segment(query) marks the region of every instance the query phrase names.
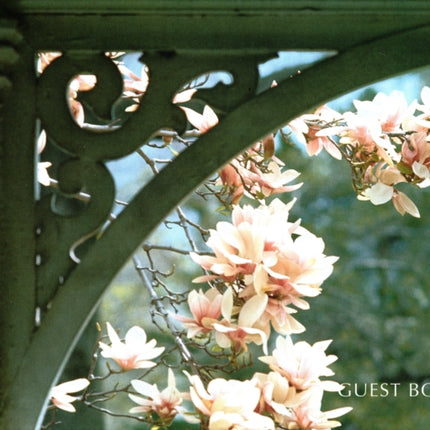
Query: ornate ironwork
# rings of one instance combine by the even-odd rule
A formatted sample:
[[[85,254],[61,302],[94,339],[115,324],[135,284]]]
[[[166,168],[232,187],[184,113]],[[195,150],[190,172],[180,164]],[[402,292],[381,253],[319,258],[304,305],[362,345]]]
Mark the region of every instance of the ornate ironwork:
[[[127,43],[97,36],[87,47],[88,35],[78,28],[82,22],[97,23],[99,33],[108,32],[112,22],[123,25],[123,38],[135,35],[139,16],[148,22],[149,2],[143,2],[147,8],[127,18],[117,11],[102,25],[98,14],[80,15],[78,2],[74,2],[77,12],[65,11],[59,16],[46,16],[47,4],[33,1],[33,17],[23,15],[25,43],[19,47],[22,59],[11,80],[5,70],[16,53],[6,36],[0,50],[0,90],[8,87],[11,81],[22,87],[18,93],[24,99],[11,102],[15,115],[25,103],[30,103],[23,151],[34,156],[35,105],[37,99],[37,114],[50,139],[66,156],[59,170],[59,188],[67,197],[85,190],[90,200],[71,216],[66,217],[52,211],[51,197],[29,202],[36,216],[31,211],[24,239],[29,239],[28,230],[37,233],[37,247],[34,236],[29,243],[29,253],[41,260],[22,279],[28,282],[29,299],[6,314],[18,313],[9,324],[17,334],[18,320],[25,313],[26,327],[24,345],[13,354],[17,364],[6,369],[13,374],[5,380],[9,386],[0,423],[2,429],[35,428],[39,424],[50,388],[57,378],[72,348],[112,278],[139,245],[168,213],[209,175],[246,147],[305,111],[345,92],[386,77],[429,64],[430,51],[422,42],[430,37],[430,27],[401,31],[385,25],[366,35],[372,38],[389,32],[394,34],[366,42],[355,33],[353,39],[328,43],[317,38],[299,43],[309,48],[322,47],[345,50],[269,90],[257,95],[258,65],[283,46],[294,48],[291,32],[282,30],[283,40],[275,42],[271,32],[264,28],[264,34],[272,35],[266,43],[253,34],[251,49],[240,37],[234,50],[234,29],[225,29],[223,18],[212,11],[208,21],[200,14],[194,15],[190,9],[180,9],[179,24],[197,22],[190,39],[182,36],[176,45],[173,30],[168,33],[172,39],[167,43],[164,36],[158,43],[152,33],[147,45],[143,36]],[[109,215],[115,195],[113,181],[104,163],[131,153],[150,139],[161,128],[170,128],[181,134],[186,128],[186,119],[182,111],[171,100],[184,84],[203,73],[217,70],[229,72],[234,79],[231,85],[221,85],[198,93],[200,98],[218,111],[221,122],[182,153],[139,192],[123,211],[84,252],[79,263],[70,258],[70,249],[82,239],[100,231]],[[137,110],[123,124],[96,132],[79,126],[70,115],[66,94],[69,81],[79,73],[91,73],[97,76],[98,85],[81,98],[109,123],[111,106],[121,93],[122,79],[118,70],[102,50],[131,49],[146,49],[142,61],[149,67],[150,83]],[[66,52],[51,64],[39,78],[29,75],[30,63],[39,49],[59,49]],[[229,36],[224,50],[221,41],[205,41],[193,39],[201,28],[200,17],[214,28],[217,22]],[[262,18],[262,10],[250,9],[242,21],[238,12],[228,14],[227,23],[240,22],[239,35],[253,22],[270,24],[270,17]],[[33,320],[36,306],[45,311],[40,325],[30,337],[27,321]],[[74,36],[61,35],[57,44],[52,30],[61,31],[58,22],[66,22]],[[2,184],[2,196],[9,197],[17,187],[10,181]],[[20,284],[10,276],[11,284],[4,289],[9,293]],[[167,23],[176,17],[163,10],[161,16]],[[10,126],[5,129],[10,141],[2,147],[11,148]],[[2,224],[7,226],[13,215],[10,210]],[[307,10],[310,22],[315,22],[314,12]],[[32,194],[27,190],[18,195],[28,198]],[[1,261],[5,267],[9,258],[3,255]],[[128,34],[127,19],[134,25]],[[5,156],[0,154],[0,163],[6,163]],[[14,341],[11,335],[7,338],[10,346]],[[35,390],[27,390],[30,380]],[[39,363],[38,373],[34,372],[35,363]],[[206,43],[211,49],[202,50]],[[19,229],[15,223],[13,234]]]

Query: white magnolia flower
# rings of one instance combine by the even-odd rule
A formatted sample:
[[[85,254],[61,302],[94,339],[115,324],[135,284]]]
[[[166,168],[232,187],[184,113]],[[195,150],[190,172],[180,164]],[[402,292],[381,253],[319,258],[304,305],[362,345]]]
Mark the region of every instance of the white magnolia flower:
[[[50,398],[53,404],[58,408],[68,412],[75,412],[76,410],[72,403],[78,399],[78,397],[70,396],[69,393],[73,393],[84,390],[88,386],[90,382],[85,378],[80,378],[78,379],[72,380],[58,385],[52,388],[50,394]]]
[[[157,364],[150,360],[158,356],[164,351],[165,347],[155,347],[156,343],[155,338],[146,343],[147,337],[145,332],[142,328],[135,326],[129,329],[125,337],[125,342],[123,343],[116,332],[108,322],[107,327],[109,338],[111,342],[110,346],[102,342],[98,342],[102,350],[101,355],[106,358],[111,358],[119,364],[123,370],[128,370],[142,368],[150,368]]]

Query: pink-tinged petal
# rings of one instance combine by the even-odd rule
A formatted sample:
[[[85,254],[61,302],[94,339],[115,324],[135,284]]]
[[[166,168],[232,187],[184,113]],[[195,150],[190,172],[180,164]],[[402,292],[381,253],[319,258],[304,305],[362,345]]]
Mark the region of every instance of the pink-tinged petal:
[[[192,280],[192,283],[200,283],[209,282],[219,278],[219,276],[215,275],[203,275],[198,277],[197,277]]]
[[[71,391],[72,393],[83,390],[88,386],[90,382],[85,378],[80,378],[74,380],[63,383],[56,386],[51,389],[50,396],[52,403],[58,408],[64,410],[68,412],[75,412],[76,410],[74,406],[70,404],[79,398],[72,396],[68,395]]]
[[[327,340],[315,342],[313,346],[314,348],[323,351],[325,351],[329,346],[332,342],[332,339],[329,339]]]
[[[133,327],[129,329],[127,333],[126,332],[125,341],[126,345],[133,346],[142,345],[146,343],[147,337],[145,332],[142,328],[137,326],[133,326]]]
[[[144,381],[138,380],[133,380],[132,379],[131,384],[133,387],[138,393],[151,398],[154,399],[158,396],[160,392],[155,384],[152,385]]]
[[[143,360],[138,360],[138,359],[130,366],[121,366],[125,369],[123,370],[141,369],[145,369],[154,367],[158,364],[156,363],[151,361]]]
[[[213,318],[218,318],[221,314],[221,309],[223,297],[222,296],[216,289],[210,289],[206,294],[210,301],[210,303],[209,308],[207,312],[207,316],[209,316]]]
[[[225,413],[221,411],[217,411],[211,415],[209,425],[209,430],[222,430],[238,428],[244,428],[242,424],[244,423],[244,418],[238,413]]]
[[[211,107],[207,105],[206,105],[203,110],[203,117],[205,118],[206,122],[210,128],[216,125],[219,121],[218,117]]]
[[[196,92],[198,90],[194,89],[189,89],[180,92],[176,94],[173,100],[173,103],[184,103],[190,101],[192,97]]]
[[[48,168],[53,164],[50,162],[39,162],[37,165],[37,179],[39,183],[45,186],[50,186],[51,183],[51,179],[47,171],[47,167]]]
[[[232,313],[233,307],[233,292],[230,286],[223,295],[221,310],[221,313],[224,318],[228,321],[230,321]]]
[[[323,128],[315,133],[315,136],[320,137],[324,137],[340,135],[343,132],[348,130],[348,128],[344,126],[335,126],[331,127],[327,127]]]
[[[112,344],[116,344],[121,343],[121,341],[118,334],[117,333],[108,321],[106,324],[109,338]]]
[[[424,86],[421,91],[421,95],[420,93],[421,99],[426,106],[430,106],[430,89],[428,86]]]
[[[330,141],[327,141],[324,145],[326,151],[334,158],[340,160],[342,159],[342,154],[339,149],[335,144]]]
[[[217,231],[223,238],[226,242],[234,248],[239,251],[240,255],[244,253],[242,238],[240,236],[236,227],[230,223],[222,221],[217,223],[216,228],[217,226]]]
[[[423,164],[416,161],[412,164],[412,169],[415,174],[416,175],[421,178],[428,178],[430,177],[430,173],[428,167]]]
[[[263,351],[266,355],[268,353],[267,348],[267,342],[268,340],[266,335],[262,330],[254,328],[241,328],[244,332],[251,335],[255,335],[259,337],[260,337],[260,341],[255,340],[255,338],[252,340],[257,344],[262,346]]]
[[[47,138],[45,130],[42,130],[37,140],[37,148],[38,154],[42,153],[45,148],[46,144]]]
[[[420,218],[420,214],[418,209],[411,199],[407,195],[400,191],[396,191],[393,196],[393,204],[396,210],[402,215],[408,213],[416,218]]]
[[[176,387],[176,379],[174,375],[173,371],[170,367],[168,370],[168,386],[171,387]]]
[[[320,143],[320,139],[312,139],[306,143],[306,150],[309,156],[317,155],[321,152],[322,148],[322,146]]]
[[[258,265],[255,270],[253,278],[255,291],[259,294],[263,293],[268,290],[270,289],[268,273],[267,272],[263,265]]]
[[[241,310],[239,315],[238,322],[239,327],[252,327],[255,323],[262,315],[267,305],[268,301],[268,296],[265,294],[259,294],[261,295],[256,295],[246,301]]]
[[[384,184],[380,182],[372,186],[368,191],[368,195],[372,204],[377,205],[383,204],[389,201],[393,196],[393,187]]]
[[[70,403],[76,399],[74,398],[71,399],[73,400],[61,399],[59,400],[55,398],[52,398],[52,403],[58,408],[67,412],[72,412],[70,413],[76,412],[76,408]]]
[[[343,408],[338,408],[328,411],[324,412],[324,416],[327,418],[336,418],[346,414],[347,413],[348,413],[354,408],[350,407],[341,407]]]
[[[88,379],[84,378],[79,378],[74,380],[65,382],[58,385],[55,388],[60,391],[67,393],[74,393],[82,390],[86,388],[87,388],[90,383]]]
[[[130,412],[144,412],[149,404],[152,403],[147,399],[145,399],[141,397],[130,393],[128,395],[131,400],[141,406],[144,406],[144,408],[140,407],[136,407],[132,409],[130,409]]]
[[[215,338],[217,345],[221,347],[222,348],[228,348],[230,347],[232,342],[230,338],[220,331],[218,329],[215,334]],[[220,328],[223,329],[224,327],[220,325],[216,325]],[[214,330],[215,328],[215,323],[214,325]]]
[[[203,111],[203,115],[189,108],[183,106],[179,106],[185,113],[189,122],[202,133],[206,132],[218,123],[218,119],[215,113],[209,106],[205,106]]]

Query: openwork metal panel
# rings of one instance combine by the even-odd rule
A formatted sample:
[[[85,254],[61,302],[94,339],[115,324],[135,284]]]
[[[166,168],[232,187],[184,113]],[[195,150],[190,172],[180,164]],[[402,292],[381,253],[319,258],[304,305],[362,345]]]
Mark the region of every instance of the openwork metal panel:
[[[58,377],[69,354],[111,280],[134,251],[169,212],[206,178],[242,150],[300,114],[337,96],[369,83],[429,64],[430,8],[426,1],[172,1],[60,1],[24,0],[5,7],[0,24],[0,103],[1,269],[2,387],[0,428],[5,429],[30,429],[39,427],[49,389]],[[198,97],[218,110],[222,118],[219,124],[197,140],[141,190],[98,240],[92,241],[80,262],[70,257],[70,250],[74,244],[98,231],[108,218],[115,196],[114,182],[104,163],[126,156],[147,142],[160,128],[168,128],[182,134],[186,126],[185,114],[171,102],[175,94],[185,83],[200,75],[214,71],[225,71],[233,77],[233,83],[198,92]],[[65,94],[69,81],[81,72],[97,75],[97,86],[86,94],[86,102],[101,117],[109,119],[111,106],[122,92],[122,76],[105,51],[139,51],[149,70],[150,82],[138,109],[121,127],[82,128],[72,119]],[[41,126],[65,155],[59,171],[59,188],[67,196],[85,188],[92,198],[74,217],[64,217],[52,212],[49,199],[35,198],[36,128]],[[335,55],[257,95],[258,65],[285,50],[312,49],[336,51]],[[39,51],[58,51],[62,53],[40,76],[36,73],[35,58]]]

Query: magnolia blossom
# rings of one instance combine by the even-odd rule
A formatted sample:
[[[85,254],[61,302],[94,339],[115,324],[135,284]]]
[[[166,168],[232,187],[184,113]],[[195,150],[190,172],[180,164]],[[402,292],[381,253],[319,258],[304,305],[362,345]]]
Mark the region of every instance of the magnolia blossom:
[[[415,217],[420,217],[418,209],[408,196],[394,186],[401,182],[407,182],[422,188],[430,186],[430,139],[428,135],[430,127],[430,87],[424,87],[421,92],[422,105],[414,101],[409,105],[401,91],[395,91],[388,95],[379,92],[371,101],[354,100],[355,112],[347,112],[342,115],[325,107],[318,109],[314,114],[301,116],[288,125],[295,133],[298,141],[305,144],[310,155],[317,154],[325,144],[321,139],[327,139],[353,167],[353,185],[360,200],[367,200],[376,205],[382,204],[391,200],[396,210],[403,215],[407,213]]]
[[[209,430],[269,430],[274,429],[274,423],[272,419],[255,412],[259,405],[261,393],[256,379],[241,381],[233,379],[227,380],[221,378],[217,378],[210,381],[206,390],[199,376],[186,374],[191,384],[190,389],[191,399],[194,405],[201,413],[209,418]]]
[[[287,185],[298,177],[300,173],[293,169],[283,170],[284,164],[281,160],[274,156],[275,145],[274,136],[269,135],[243,153],[238,156],[222,168],[219,174],[219,179],[216,184],[223,186],[224,190],[230,194],[230,203],[233,205],[238,204],[241,198],[245,195],[253,199],[260,200],[272,195],[296,190],[301,187],[302,183]]]
[[[278,244],[277,254],[276,252],[277,261],[268,267],[261,265],[257,267],[254,278],[254,286],[257,292],[268,292],[286,297],[290,297],[292,303],[299,307],[307,308],[302,301],[294,299],[301,296],[314,297],[320,293],[320,285],[333,272],[333,264],[337,261],[338,257],[328,257],[323,253],[325,246],[324,241],[313,234],[308,233],[298,236],[296,239],[290,238]]]
[[[346,129],[341,135],[340,143],[345,144],[349,144],[356,145],[359,150],[357,153],[362,159],[366,159],[371,153],[375,153],[383,160],[390,164],[394,161],[399,161],[399,155],[395,147],[390,140],[387,133],[402,132],[401,125],[407,116],[410,116],[415,109],[415,102],[409,107],[402,92],[395,91],[389,96],[379,92],[372,101],[361,101],[355,100],[353,105],[357,108],[355,113],[347,112],[343,116],[347,124]]]
[[[383,132],[390,132],[399,131],[405,117],[411,114],[415,109],[416,104],[414,102],[410,107],[408,104],[403,93],[399,91],[393,91],[389,96],[381,92],[375,95],[372,101],[364,101],[354,100],[354,107],[355,105],[357,115],[363,118],[367,118],[372,120],[376,120],[380,125]]]
[[[223,185],[224,189],[228,191],[230,195],[230,201],[232,205],[238,204],[244,194],[245,190],[243,175],[243,172],[239,173],[241,168],[240,163],[238,159],[234,159],[232,162],[224,166],[219,173],[219,179],[218,184]]]
[[[309,307],[302,297],[313,297],[319,294],[322,282],[331,274],[336,257],[328,257],[324,255],[324,242],[299,225],[288,221],[289,211],[294,201],[287,205],[275,199],[269,206],[263,205],[257,208],[247,205],[242,208],[238,206],[234,207],[232,214],[232,223],[219,222],[215,230],[211,230],[207,244],[214,252],[216,256],[191,254],[192,258],[205,269],[210,271],[215,275],[207,275],[194,280],[199,282],[209,280],[216,276],[229,283],[236,283],[235,294],[246,302],[252,300],[252,306],[258,305],[258,316],[248,328],[258,329],[268,335],[270,321],[274,328],[284,334],[303,331],[303,327],[290,315],[294,312],[287,306],[291,304],[304,309]],[[246,308],[240,314],[239,319],[246,312]]]
[[[257,379],[261,394],[258,410],[261,413],[288,415],[290,412],[290,408],[297,407],[309,397],[309,391],[298,392],[295,387],[289,385],[288,379],[276,372],[270,372],[267,374],[258,372],[254,374],[253,379]]]
[[[45,186],[50,186],[51,182],[51,179],[47,170],[52,164],[51,162],[37,162],[37,179],[39,183]],[[45,130],[42,130],[38,138],[37,143],[37,150],[38,154],[41,154],[45,148],[46,144],[46,139],[47,139]]]
[[[192,423],[200,422],[199,420],[192,416],[181,406],[184,399],[190,399],[189,392],[181,392],[177,389],[175,377],[172,369],[168,368],[168,384],[166,388],[160,392],[156,384],[152,385],[144,381],[138,380],[132,380],[131,383],[136,392],[146,397],[146,398],[133,394],[129,394],[130,399],[139,405],[130,409],[130,413],[140,413],[155,412],[161,418],[168,421],[172,420],[178,413],[182,415],[187,422]]]
[[[223,297],[216,289],[212,288],[204,293],[202,290],[197,291],[191,290],[188,296],[188,304],[191,312],[194,318],[185,317],[180,315],[173,315],[174,318],[182,322],[184,326],[188,329],[188,337],[191,338],[201,333],[212,331],[214,322],[216,322],[221,315],[221,306]]]
[[[285,428],[293,430],[319,430],[333,428],[341,426],[341,422],[330,420],[339,417],[351,411],[352,407],[345,407],[323,412],[321,410],[321,402],[323,394],[323,390],[317,387],[312,387],[308,392],[308,398],[303,402],[296,406],[294,406],[290,412],[285,414],[275,414],[275,421]]]
[[[299,143],[304,145],[309,155],[318,155],[323,148],[333,157],[337,159],[341,159],[342,155],[336,144],[328,137],[338,134],[346,128],[335,124],[343,117],[340,114],[327,106],[322,106],[316,110],[314,114],[306,114],[290,122],[288,125],[295,135]],[[326,126],[322,127],[323,123]]]
[[[50,394],[50,398],[53,404],[58,408],[68,412],[75,412],[76,410],[72,403],[80,398],[78,397],[70,396],[69,393],[75,393],[83,390],[91,383],[85,378],[80,378],[74,380],[62,383],[52,388]]]
[[[291,237],[291,233],[297,230],[298,226],[288,221],[289,210],[292,204],[286,205],[275,199],[269,206],[263,205],[256,209],[248,205],[243,207],[235,206],[232,213],[232,223],[226,222],[218,222],[215,230],[210,230],[210,236],[206,244],[215,252],[215,256],[204,256],[191,253],[192,259],[206,269],[221,277],[225,282],[233,281],[239,276],[253,275],[258,264],[266,264],[268,268],[276,262],[276,247],[275,242],[285,237]],[[252,282],[253,276],[245,278],[246,283]],[[200,282],[205,278],[198,278]]]
[[[101,355],[106,358],[111,358],[119,364],[123,370],[128,370],[142,368],[151,368],[157,364],[150,360],[158,356],[164,351],[165,347],[155,347],[156,343],[155,338],[146,343],[147,337],[145,331],[141,328],[137,326],[130,328],[126,334],[124,344],[120,339],[118,335],[108,321],[107,328],[111,346],[99,341],[99,345],[102,350]]]
[[[430,142],[427,141],[427,134],[424,132],[419,132],[411,135],[410,139],[403,143],[401,152],[402,156],[401,162],[403,166],[409,167],[418,178],[425,179],[430,179],[430,173],[429,169],[430,165]],[[428,186],[429,181],[425,182]]]
[[[301,333],[305,331],[305,327],[292,316],[298,311],[290,307],[291,301],[290,297],[278,297],[269,297],[265,310],[258,321],[253,325],[257,328],[261,328],[263,330],[267,330],[270,324],[277,333],[285,335],[296,333]],[[308,304],[304,300],[300,302]],[[295,298],[295,302],[299,301]]]
[[[271,356],[258,357],[260,360],[268,364],[271,369],[287,378],[289,384],[299,390],[305,390],[317,386],[327,391],[339,391],[343,387],[339,383],[332,381],[321,381],[319,376],[331,376],[335,373],[327,367],[332,363],[338,359],[335,355],[326,355],[325,351],[331,342],[331,340],[317,342],[312,346],[303,340],[294,344],[289,336],[284,337],[278,336],[276,342],[276,347]]]
[[[420,97],[421,95],[422,104],[416,103],[416,110],[423,112],[416,116],[411,115],[404,120],[403,128],[406,130],[411,130],[419,132],[422,131],[427,131],[430,127],[430,89],[428,86],[424,86],[421,91]]]
[[[206,104],[204,108],[202,114],[199,113],[189,108],[183,106],[179,106],[185,113],[189,122],[197,129],[203,134],[207,132],[211,128],[218,124],[219,120],[218,117],[211,107]]]
[[[359,197],[360,200],[370,200],[375,205],[380,205],[392,200],[394,208],[402,215],[408,213],[416,218],[420,218],[420,212],[412,200],[404,193],[393,187],[394,186],[387,185],[381,182],[379,182],[366,189]]]
[[[301,187],[302,183],[290,185],[286,185],[297,178],[301,174],[294,169],[282,170],[283,163],[279,163],[275,161],[270,161],[267,165],[264,172],[255,164],[251,165],[251,170],[248,170],[245,175],[244,169],[239,169],[242,174],[243,174],[242,179],[247,187],[247,194],[253,197],[261,194],[264,198],[275,194],[294,191]]]
[[[402,215],[408,213],[416,218],[420,218],[420,213],[418,209],[411,199],[404,193],[398,190],[394,190],[392,200],[394,206],[397,211]]]
[[[247,343],[253,342],[259,345],[263,344],[263,351],[267,351],[267,342],[270,332],[265,331],[255,326],[264,311],[267,304],[267,296],[263,295],[259,296],[255,296],[250,299],[241,307],[237,318],[237,322],[233,321],[232,316],[236,311],[233,305],[233,290],[229,287],[223,296],[222,310],[222,314],[224,318],[221,322],[212,324],[215,331],[217,345],[227,348],[233,345],[236,349],[240,347],[247,351]]]
[[[362,117],[352,112],[346,112],[344,115],[347,125],[346,129],[341,134],[340,143],[343,145],[348,145],[355,146],[357,149],[356,156],[361,160],[366,160],[370,154],[375,154],[385,161],[390,162],[392,157],[397,157],[395,149],[387,136],[382,134],[382,128],[380,123],[377,119],[373,118]]]

